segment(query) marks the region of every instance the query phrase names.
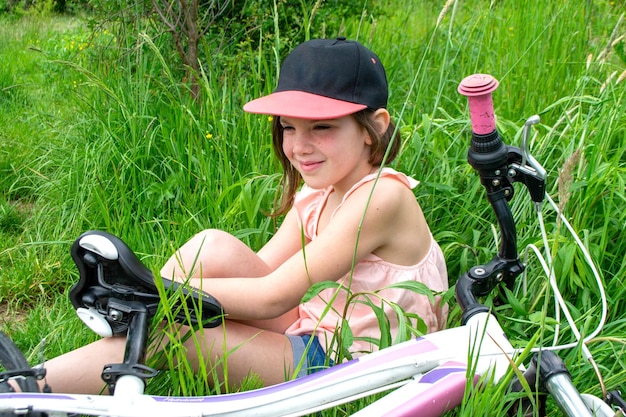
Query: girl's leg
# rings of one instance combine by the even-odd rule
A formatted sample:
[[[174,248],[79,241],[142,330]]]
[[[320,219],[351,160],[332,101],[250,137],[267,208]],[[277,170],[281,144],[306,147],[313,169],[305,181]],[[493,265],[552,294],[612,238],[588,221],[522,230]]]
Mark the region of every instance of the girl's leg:
[[[185,342],[186,357],[196,371],[200,369],[202,363],[214,385],[213,377],[232,388],[240,386],[244,378],[253,374],[258,375],[265,386],[277,384],[291,379],[294,373],[294,362],[292,346],[286,335],[256,328],[240,322],[226,321],[223,327],[198,330],[194,336]]]
[[[200,363],[204,362],[206,371],[211,380],[215,377],[232,387],[239,386],[245,377],[251,374],[257,374],[266,386],[286,381],[293,375],[294,367],[293,351],[289,340],[285,335],[259,329],[237,322],[227,321],[224,327],[200,330],[185,342],[186,356],[195,370],[201,369]],[[98,394],[106,387],[100,376],[104,365],[123,363],[126,338],[115,337],[102,339],[46,362],[45,366],[47,371],[46,381],[54,393]]]
[[[214,229],[209,229],[196,234],[170,257],[161,270],[161,276],[167,279],[174,279],[184,282],[186,278],[230,277],[260,277],[270,273],[271,269],[254,251],[238,239],[226,232]],[[298,317],[297,308],[281,316],[271,320],[245,322],[251,326],[279,333],[283,333]]]
[[[161,276],[170,279],[174,278],[183,281],[187,278],[233,277],[257,277],[266,275],[272,271],[265,262],[253,251],[246,245],[238,239],[226,232],[214,229],[209,229],[196,234],[173,254],[161,269]]]
[[[105,364],[117,364],[123,362],[126,339],[125,337],[113,337],[102,339],[47,361],[44,364],[47,372],[45,381],[51,388],[53,393],[97,394],[103,391],[106,385],[100,377]]]

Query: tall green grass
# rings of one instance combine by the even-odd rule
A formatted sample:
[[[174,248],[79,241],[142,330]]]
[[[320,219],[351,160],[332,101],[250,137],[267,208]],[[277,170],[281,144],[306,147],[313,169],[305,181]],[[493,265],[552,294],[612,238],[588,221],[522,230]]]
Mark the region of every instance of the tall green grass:
[[[270,123],[265,116],[245,115],[240,107],[248,100],[271,91],[276,82],[277,57],[288,53],[278,33],[272,44],[251,42],[224,50],[219,39],[207,39],[203,46],[211,60],[202,63],[202,102],[194,102],[168,51],[166,39],[140,34],[122,41],[103,31],[92,37],[78,20],[51,18],[0,22],[0,74],[0,262],[0,302],[6,312],[0,327],[14,336],[20,346],[35,358],[39,339],[47,337],[46,355],[53,356],[93,339],[75,318],[64,294],[77,276],[68,254],[69,243],[87,229],[105,229],[123,238],[156,271],[172,251],[200,229],[212,227],[228,230],[258,250],[279,224],[262,214],[272,209],[279,178],[279,166],[270,156]],[[395,166],[422,181],[415,193],[446,256],[451,284],[469,267],[489,260],[498,247],[492,216],[479,181],[465,160],[470,134],[465,98],[455,91],[462,77],[478,72],[493,74],[501,82],[494,98],[499,130],[507,143],[518,144],[524,119],[538,113],[542,120],[531,143],[532,152],[548,171],[548,191],[564,209],[599,267],[609,300],[609,315],[603,333],[589,344],[609,388],[624,388],[626,240],[622,237],[626,221],[625,89],[620,77],[625,69],[623,12],[617,2],[512,0],[486,2],[396,0],[386,6],[377,1],[376,16],[366,12],[342,23],[340,34],[360,40],[377,52],[387,67],[391,90],[390,109],[402,128],[403,150]],[[501,298],[496,310],[513,342],[521,346],[531,338],[550,344],[553,303],[536,259],[529,258],[528,293],[518,287]],[[545,207],[558,282],[581,330],[587,334],[597,325],[599,300],[589,270],[549,208]],[[463,406],[449,415],[494,415],[507,408],[506,402],[492,402],[505,395],[506,383],[469,395]],[[520,245],[541,244],[531,202],[520,188],[512,204],[518,222]],[[580,390],[600,394],[600,384],[576,348],[561,352]],[[202,387],[192,389],[192,374],[167,375],[150,386],[158,393],[202,392]],[[565,162],[577,151],[581,157],[569,172],[561,172]],[[449,327],[459,324],[460,312],[452,300]],[[321,34],[323,23],[312,18],[310,35]],[[562,323],[563,340],[572,341],[566,323]],[[559,194],[559,177],[569,186]],[[131,54],[117,46],[132,43]],[[343,414],[346,407],[326,414]]]

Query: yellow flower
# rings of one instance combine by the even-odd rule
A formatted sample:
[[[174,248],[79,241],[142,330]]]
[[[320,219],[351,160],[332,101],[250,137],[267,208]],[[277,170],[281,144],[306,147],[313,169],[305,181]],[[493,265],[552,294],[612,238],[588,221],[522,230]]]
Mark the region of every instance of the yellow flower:
[[[207,131],[205,135],[205,136],[207,139],[211,139],[213,136],[212,134]]]
[[[269,115],[271,116],[267,116],[269,117],[267,118],[269,122],[272,122],[273,120],[273,116]]]

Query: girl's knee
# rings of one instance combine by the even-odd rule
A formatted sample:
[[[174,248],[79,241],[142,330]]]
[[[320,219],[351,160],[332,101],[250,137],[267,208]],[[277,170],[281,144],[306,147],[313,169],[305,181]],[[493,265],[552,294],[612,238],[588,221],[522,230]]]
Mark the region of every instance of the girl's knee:
[[[239,240],[235,237],[229,233],[218,229],[206,229],[200,232],[199,232],[192,237],[188,243],[193,242],[195,246],[203,247],[207,246],[212,247],[219,247],[224,244],[231,242],[239,242]]]
[[[255,253],[242,242],[233,235],[218,229],[206,229],[196,234],[171,256],[161,270],[161,276],[168,278],[184,278],[191,277],[195,278],[210,277],[227,277],[237,275],[237,265],[244,260],[249,260],[252,256],[256,257]]]

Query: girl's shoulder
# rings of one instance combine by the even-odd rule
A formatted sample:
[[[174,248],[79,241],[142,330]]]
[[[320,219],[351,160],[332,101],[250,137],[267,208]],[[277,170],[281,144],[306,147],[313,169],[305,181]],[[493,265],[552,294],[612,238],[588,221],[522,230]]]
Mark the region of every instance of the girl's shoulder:
[[[368,175],[354,185],[343,197],[341,201],[334,209],[331,218],[340,211],[351,213],[358,217],[362,217],[364,208],[369,206],[368,213],[376,213],[373,218],[377,224],[383,225],[389,222],[396,222],[405,216],[414,214],[418,210],[416,198],[412,190],[419,182],[403,173],[388,168],[384,168],[375,173]]]
[[[379,189],[381,192],[390,191],[394,189],[400,190],[413,189],[419,184],[419,181],[401,172],[395,170],[391,168],[386,167],[374,173],[367,175],[353,186],[344,196],[345,201],[352,193],[363,190]],[[398,185],[398,183],[403,185],[403,187],[394,187],[394,185]]]
[[[368,176],[364,177],[363,181],[369,181],[373,180],[377,178],[386,178],[393,179],[399,181],[411,189],[415,188],[420,182],[404,173],[395,170],[394,168],[385,167],[380,170]]]

